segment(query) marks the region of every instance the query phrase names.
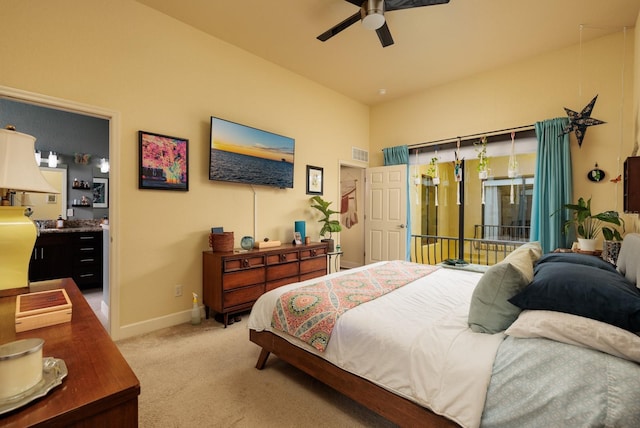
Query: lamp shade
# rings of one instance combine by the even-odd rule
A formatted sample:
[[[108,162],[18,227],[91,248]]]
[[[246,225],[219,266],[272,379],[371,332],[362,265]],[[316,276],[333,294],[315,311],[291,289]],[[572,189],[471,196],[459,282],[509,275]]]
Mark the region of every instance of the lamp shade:
[[[29,135],[6,129],[0,129],[0,189],[7,189],[33,192],[50,193],[60,193],[48,183],[40,171],[34,157],[35,138]]]

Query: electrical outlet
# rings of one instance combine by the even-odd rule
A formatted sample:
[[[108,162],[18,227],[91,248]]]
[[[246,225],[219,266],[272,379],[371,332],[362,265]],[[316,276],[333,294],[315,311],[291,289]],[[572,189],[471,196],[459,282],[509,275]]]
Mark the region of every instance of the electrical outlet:
[[[175,286],[174,295],[176,297],[181,297],[183,294],[183,286],[181,285],[177,285]]]

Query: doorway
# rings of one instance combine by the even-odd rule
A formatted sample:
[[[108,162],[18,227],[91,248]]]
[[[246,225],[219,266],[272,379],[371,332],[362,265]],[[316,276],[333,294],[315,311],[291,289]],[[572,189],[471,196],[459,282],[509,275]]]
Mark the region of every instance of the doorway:
[[[346,269],[353,268],[365,265],[364,234],[364,212],[365,168],[352,164],[346,163],[341,161],[339,174],[340,192],[339,210],[342,229],[340,236],[340,241],[341,249],[343,253],[340,260],[340,269]]]
[[[112,171],[117,158],[114,141],[119,133],[119,118],[118,113],[97,107],[91,106],[7,87],[0,86],[0,100],[15,103],[19,103],[23,106],[31,106],[35,109],[48,109],[55,114],[70,115],[79,119],[86,118],[106,122],[102,136],[106,144],[103,156],[109,159]],[[109,230],[104,230],[103,235],[103,258],[104,256],[102,290],[98,290],[99,302],[95,303],[95,299],[89,298],[88,301],[97,313],[98,317],[114,339],[114,326],[119,324],[118,304],[119,290],[109,278],[115,278],[115,266],[111,261],[116,250],[111,239]],[[109,228],[118,220],[111,217],[117,211],[113,208],[117,205],[117,192],[111,190],[108,209],[100,209],[98,220],[105,216],[109,217]],[[109,174],[110,187],[115,190],[118,180],[114,174]],[[85,219],[96,218],[91,215],[85,213],[78,218]],[[73,127],[78,125],[72,120],[69,126]],[[9,119],[0,115],[0,119],[4,122]],[[70,148],[74,155],[79,150]],[[28,114],[23,110],[22,115]],[[71,209],[71,202],[67,205]],[[26,128],[24,132],[29,132]]]

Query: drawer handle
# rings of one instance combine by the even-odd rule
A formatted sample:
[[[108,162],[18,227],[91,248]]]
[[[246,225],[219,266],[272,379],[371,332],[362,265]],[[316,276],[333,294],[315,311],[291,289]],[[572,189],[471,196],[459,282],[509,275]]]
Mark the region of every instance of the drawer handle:
[[[243,263],[242,261],[243,267],[249,267],[250,264],[248,259],[243,259]]]
[[[314,256],[318,255],[316,254],[316,250],[314,249],[311,250],[311,255]]]
[[[96,260],[92,258],[87,258],[89,259],[82,259],[79,261],[83,263],[88,262],[92,262]]]
[[[280,254],[280,260],[281,262],[285,262],[286,260],[286,255],[284,254]]]
[[[80,236],[80,239],[83,240],[92,240],[96,238],[93,236]]]
[[[96,249],[93,247],[84,247],[79,249],[81,250],[79,251],[93,251]]]
[[[92,277],[95,275],[93,274],[81,274],[80,277],[83,278]]]

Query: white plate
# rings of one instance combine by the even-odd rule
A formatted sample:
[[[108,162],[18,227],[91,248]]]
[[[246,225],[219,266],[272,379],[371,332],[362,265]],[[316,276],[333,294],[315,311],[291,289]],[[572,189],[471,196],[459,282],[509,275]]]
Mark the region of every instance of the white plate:
[[[67,376],[68,371],[66,365],[62,359],[58,359],[51,357],[45,357],[43,360],[43,376],[40,382],[35,385],[31,388],[24,392],[15,396],[4,399],[0,399],[0,415],[12,411],[29,403],[36,399],[45,395],[53,388],[61,384],[63,379]]]

